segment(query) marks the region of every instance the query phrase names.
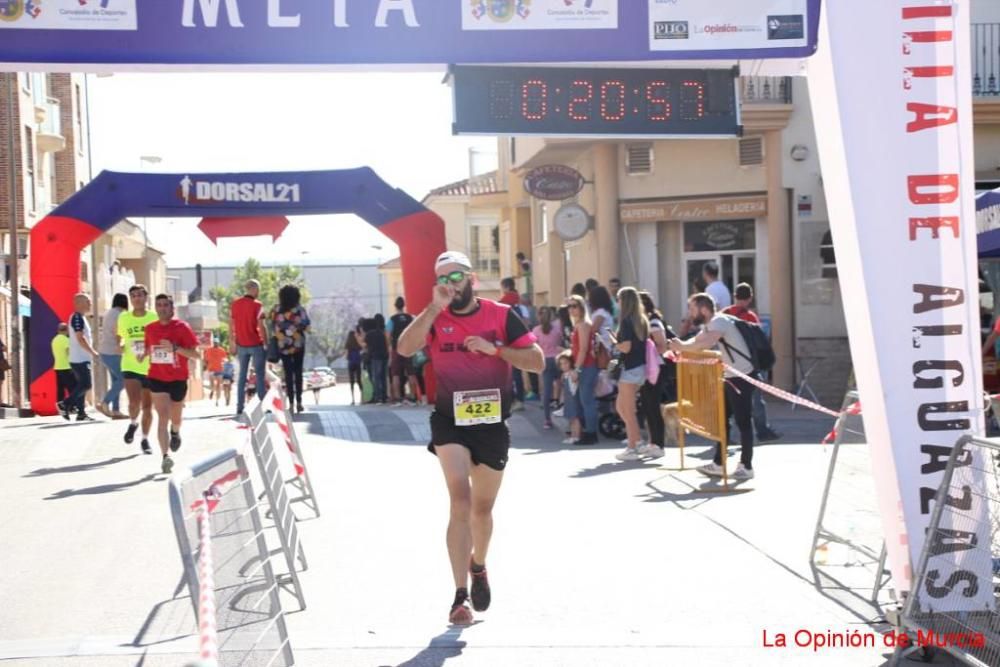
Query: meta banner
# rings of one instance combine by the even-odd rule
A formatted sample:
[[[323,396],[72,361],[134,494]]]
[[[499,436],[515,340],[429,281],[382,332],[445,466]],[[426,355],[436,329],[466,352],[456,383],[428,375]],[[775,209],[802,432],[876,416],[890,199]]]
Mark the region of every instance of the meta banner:
[[[816,46],[821,0],[517,0],[143,0],[0,0],[0,67],[11,71],[32,64],[60,65],[64,69],[83,69],[87,65],[117,66],[121,70],[161,69],[165,66],[242,66],[265,65],[301,66],[385,64],[538,63],[706,59],[800,58],[812,55]]]
[[[920,600],[943,612],[994,608],[989,517],[985,489],[967,486],[944,497],[948,520],[930,544],[927,577],[914,583],[913,570],[919,563],[938,488],[954,444],[961,435],[983,432],[983,398],[974,195],[970,43],[970,0],[879,0],[839,0],[826,6],[822,48],[808,68],[823,173],[852,352],[892,573],[899,591],[921,585]],[[983,469],[970,456],[960,465]],[[871,100],[879,100],[874,114]]]

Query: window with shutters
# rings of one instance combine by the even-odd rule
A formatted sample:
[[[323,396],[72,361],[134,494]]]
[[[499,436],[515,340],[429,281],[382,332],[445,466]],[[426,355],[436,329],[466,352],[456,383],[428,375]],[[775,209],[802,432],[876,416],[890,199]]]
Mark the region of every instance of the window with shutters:
[[[28,189],[30,206],[29,210],[33,212],[37,210],[35,172],[36,174],[35,161],[35,145],[33,133],[31,127],[25,127],[25,149],[26,153],[25,172],[25,179]]]
[[[653,147],[649,144],[634,144],[626,146],[626,170],[629,175],[644,175],[651,174],[653,170]]]
[[[742,167],[763,165],[764,160],[764,149],[763,138],[758,135],[739,139],[738,143],[739,157],[739,163]]]

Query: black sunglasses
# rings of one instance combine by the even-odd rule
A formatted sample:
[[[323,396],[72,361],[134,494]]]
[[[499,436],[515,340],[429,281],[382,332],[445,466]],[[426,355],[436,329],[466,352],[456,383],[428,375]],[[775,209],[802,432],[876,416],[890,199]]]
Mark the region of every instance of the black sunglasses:
[[[439,285],[445,285],[450,282],[453,284],[457,284],[463,281],[467,275],[465,271],[456,270],[444,275],[438,276],[435,281]]]

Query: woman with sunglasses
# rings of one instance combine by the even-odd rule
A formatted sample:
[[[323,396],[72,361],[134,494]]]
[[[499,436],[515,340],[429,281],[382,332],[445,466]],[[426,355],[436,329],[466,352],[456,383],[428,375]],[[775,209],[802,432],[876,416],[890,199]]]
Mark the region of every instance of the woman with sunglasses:
[[[434,413],[430,417],[431,439],[428,450],[436,454],[443,471],[450,498],[450,516],[446,541],[456,588],[449,616],[450,623],[465,625],[473,621],[468,601],[476,611],[485,611],[490,605],[491,595],[485,564],[493,526],[492,511],[508,459],[510,434],[506,424],[512,403],[513,369],[541,373],[545,366],[544,355],[522,319],[507,305],[473,296],[474,275],[468,257],[459,252],[444,252],[435,263],[436,282],[431,303],[402,333],[396,346],[399,354],[409,358],[425,346],[438,380]]]
[[[570,344],[578,385],[576,397],[564,396],[564,415],[569,418],[571,411],[582,417],[583,433],[579,439],[570,438],[564,443],[579,445],[593,445],[597,443],[598,415],[595,390],[598,377],[598,370],[594,353],[594,338],[592,325],[583,296],[573,295],[568,298],[567,306],[573,326]],[[572,405],[575,410],[566,409]]]

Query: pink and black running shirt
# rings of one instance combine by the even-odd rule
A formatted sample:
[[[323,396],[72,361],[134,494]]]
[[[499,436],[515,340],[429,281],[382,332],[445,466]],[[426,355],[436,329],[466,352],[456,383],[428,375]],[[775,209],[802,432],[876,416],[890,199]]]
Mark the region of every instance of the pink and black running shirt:
[[[454,394],[459,391],[499,389],[501,393],[503,419],[509,418],[512,399],[512,366],[499,357],[492,357],[466,350],[464,342],[468,336],[479,336],[498,347],[527,348],[537,341],[522,319],[507,305],[480,298],[476,309],[469,314],[454,314],[449,307],[438,315],[427,337],[427,349],[437,380],[436,412],[454,419]]]

